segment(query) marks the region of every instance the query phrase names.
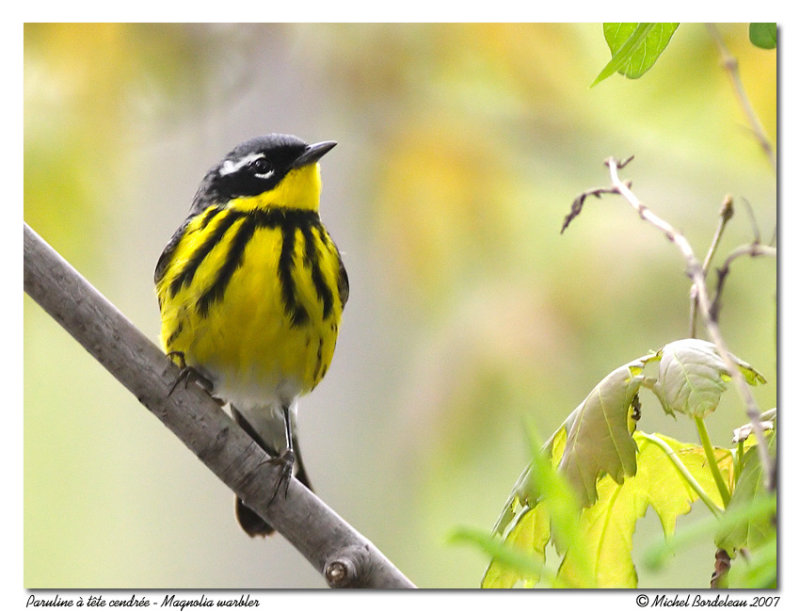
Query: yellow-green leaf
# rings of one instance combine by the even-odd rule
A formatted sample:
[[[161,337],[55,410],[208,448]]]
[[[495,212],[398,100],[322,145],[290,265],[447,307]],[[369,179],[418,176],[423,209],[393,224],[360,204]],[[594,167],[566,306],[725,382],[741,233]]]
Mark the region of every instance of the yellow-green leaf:
[[[659,353],[650,353],[614,370],[597,385],[551,437],[545,445],[545,450],[573,486],[581,505],[589,505],[596,499],[595,482],[604,473],[610,474],[618,481],[636,471],[636,447],[628,427],[629,408],[644,378],[643,371],[646,364],[659,358]],[[523,512],[537,504],[539,493],[532,463],[520,475],[494,527],[494,532],[501,533]]]
[[[540,504],[524,513],[506,539],[506,543],[518,550],[522,554],[528,555],[544,564],[545,560],[545,548],[550,539],[550,517],[544,506]],[[527,569],[521,564],[510,563],[506,560],[494,557],[485,573],[481,584],[482,588],[511,588],[517,586],[533,587],[540,581],[540,570],[531,568]]]
[[[535,472],[537,467],[537,462],[535,458],[526,468],[518,478],[506,503],[492,530],[496,534],[504,534],[508,526],[514,522],[519,521],[524,514],[538,503],[540,493],[536,484]],[[566,428],[564,424],[553,434],[541,452],[545,456],[549,456],[553,467],[557,465],[563,453],[564,444],[566,439]]]
[[[636,474],[627,477],[619,484],[606,474],[597,482],[597,502],[581,512],[576,533],[570,540],[570,545],[564,552],[557,576],[559,583],[582,587],[631,588],[637,586],[637,574],[631,556],[633,536],[637,522],[651,506],[660,519],[665,536],[670,536],[674,531],[678,516],[688,513],[699,496],[673,461],[679,461],[682,468],[706,493],[713,503],[722,505],[702,447],[695,444],[682,443],[666,436],[635,432],[633,438],[639,449]],[[551,536],[550,522],[542,500],[523,514],[507,533],[506,540],[525,552],[543,560],[546,543]],[[492,562],[483,581],[485,586],[534,585],[539,577],[519,570],[505,571],[501,564]],[[725,449],[714,449],[718,464],[725,480],[730,483],[733,477],[732,452]],[[588,575],[582,565],[589,561]],[[672,452],[668,454],[662,446],[667,447]]]
[[[604,35],[613,57],[591,85],[593,86],[617,72],[631,79],[639,78],[654,65],[660,55],[666,47],[679,24],[675,23],[605,23],[603,27]]]
[[[672,461],[662,449],[647,438],[646,434],[637,431],[634,436],[640,449],[639,460],[639,470],[648,496],[648,502],[656,511],[661,522],[665,535],[672,535],[677,517],[688,512],[691,508],[691,504],[698,499],[698,494],[682,476]],[[721,508],[722,500],[718,491],[702,445],[681,442],[660,434],[651,434],[667,444],[681,463],[714,504]],[[733,485],[733,456],[729,449],[715,448],[714,451],[720,471],[728,488]]]
[[[583,540],[589,548],[589,556],[594,562],[593,574],[598,587],[631,588],[637,586],[637,576],[631,555],[633,535],[636,523],[645,513],[648,507],[652,507],[660,519],[665,535],[671,535],[674,531],[677,517],[690,511],[691,505],[698,497],[697,493],[689,486],[662,449],[643,434],[636,432],[634,438],[639,447],[638,470],[635,476],[627,478],[621,485],[606,477],[598,483],[598,501],[582,513],[581,520]],[[702,447],[692,444],[681,443],[665,436],[657,436],[672,449],[692,476],[719,503],[710,471],[707,467]],[[730,451],[718,449],[717,457],[725,474],[730,478],[732,467]],[[568,552],[559,571],[559,577],[570,580],[572,569]]]

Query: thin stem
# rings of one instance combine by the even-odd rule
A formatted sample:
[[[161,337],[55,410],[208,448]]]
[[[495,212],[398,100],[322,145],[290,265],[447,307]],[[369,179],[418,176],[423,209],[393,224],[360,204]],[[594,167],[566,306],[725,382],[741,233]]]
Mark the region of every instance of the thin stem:
[[[730,491],[721,474],[714,450],[704,421],[702,417],[696,416],[694,420],[700,437],[701,442],[709,464],[710,469],[724,506],[727,507],[730,501]]]
[[[660,448],[666,455],[676,469],[704,503],[715,516],[718,517],[722,514],[720,509],[691,474],[671,447],[667,443],[657,436],[650,434],[640,432],[641,435]]]
[[[721,267],[717,269],[717,289],[709,310],[709,314],[714,321],[718,321],[721,299],[722,290],[730,270],[731,263],[739,257],[746,256],[756,257],[758,256],[777,257],[777,248],[755,243],[751,244],[739,246],[730,253]]]
[[[711,24],[705,24],[717,47],[721,56],[723,66],[727,72],[732,84],[736,97],[746,116],[752,131],[776,172],[777,164],[775,154],[772,146],[766,135],[765,131],[752,106],[746,93],[739,74],[738,61],[729,51],[715,25]]]
[[[728,269],[733,260],[739,257],[748,255],[752,257],[760,256],[777,257],[777,249],[774,247],[756,243],[752,244],[742,245],[733,250],[726,259],[723,265],[723,269]]]
[[[712,259],[716,252],[723,232],[727,224],[733,216],[733,200],[730,195],[726,195],[723,201],[720,211],[720,221],[702,266],[703,272],[707,273]]]
[[[734,212],[733,205],[733,200],[730,195],[726,195],[722,204],[719,215],[720,219],[712,241],[702,265],[703,275],[707,277],[708,270],[711,262],[716,252],[723,233],[726,226],[732,217]],[[696,338],[697,304],[696,288],[693,284],[690,305],[690,330],[689,337]]]
[[[744,443],[744,440],[739,440],[737,444],[736,455],[734,463],[734,477],[737,483],[743,468]]]

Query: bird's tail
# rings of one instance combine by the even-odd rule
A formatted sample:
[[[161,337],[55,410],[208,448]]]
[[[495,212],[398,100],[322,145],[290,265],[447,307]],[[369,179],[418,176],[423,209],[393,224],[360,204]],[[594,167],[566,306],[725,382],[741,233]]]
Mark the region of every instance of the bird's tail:
[[[235,513],[237,520],[244,531],[252,537],[271,535],[275,531],[273,527],[247,506],[237,496],[235,507]],[[267,444],[240,412],[231,405],[231,410],[235,420],[253,439],[263,450],[273,457],[277,456],[278,452]],[[310,490],[312,489],[301,457],[297,439],[293,430],[292,435],[292,443],[294,451],[294,476],[305,486]]]

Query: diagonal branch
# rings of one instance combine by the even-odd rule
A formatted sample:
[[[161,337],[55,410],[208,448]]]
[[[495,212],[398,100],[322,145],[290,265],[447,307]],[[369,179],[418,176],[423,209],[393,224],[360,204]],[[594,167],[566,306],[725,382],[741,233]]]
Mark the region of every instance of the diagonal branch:
[[[379,550],[295,479],[291,479],[286,497],[280,496],[270,503],[281,470],[268,462],[269,458],[252,439],[221,410],[216,401],[197,385],[178,385],[171,395],[170,390],[179,372],[178,368],[126,318],[26,224],[24,228],[24,290],[179,438],[225,484],[290,541],[334,587],[408,588],[415,587]]]

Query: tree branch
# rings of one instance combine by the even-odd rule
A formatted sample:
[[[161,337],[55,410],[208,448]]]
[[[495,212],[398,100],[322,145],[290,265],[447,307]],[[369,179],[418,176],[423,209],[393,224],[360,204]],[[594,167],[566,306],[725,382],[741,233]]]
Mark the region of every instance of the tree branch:
[[[24,290],[179,438],[217,477],[282,534],[334,587],[413,588],[413,584],[371,543],[295,479],[291,479],[286,497],[278,496],[270,503],[281,469],[269,463],[269,457],[219,406],[215,400],[197,385],[178,385],[171,395],[170,390],[180,370],[125,317],[26,224],[24,230]]]

